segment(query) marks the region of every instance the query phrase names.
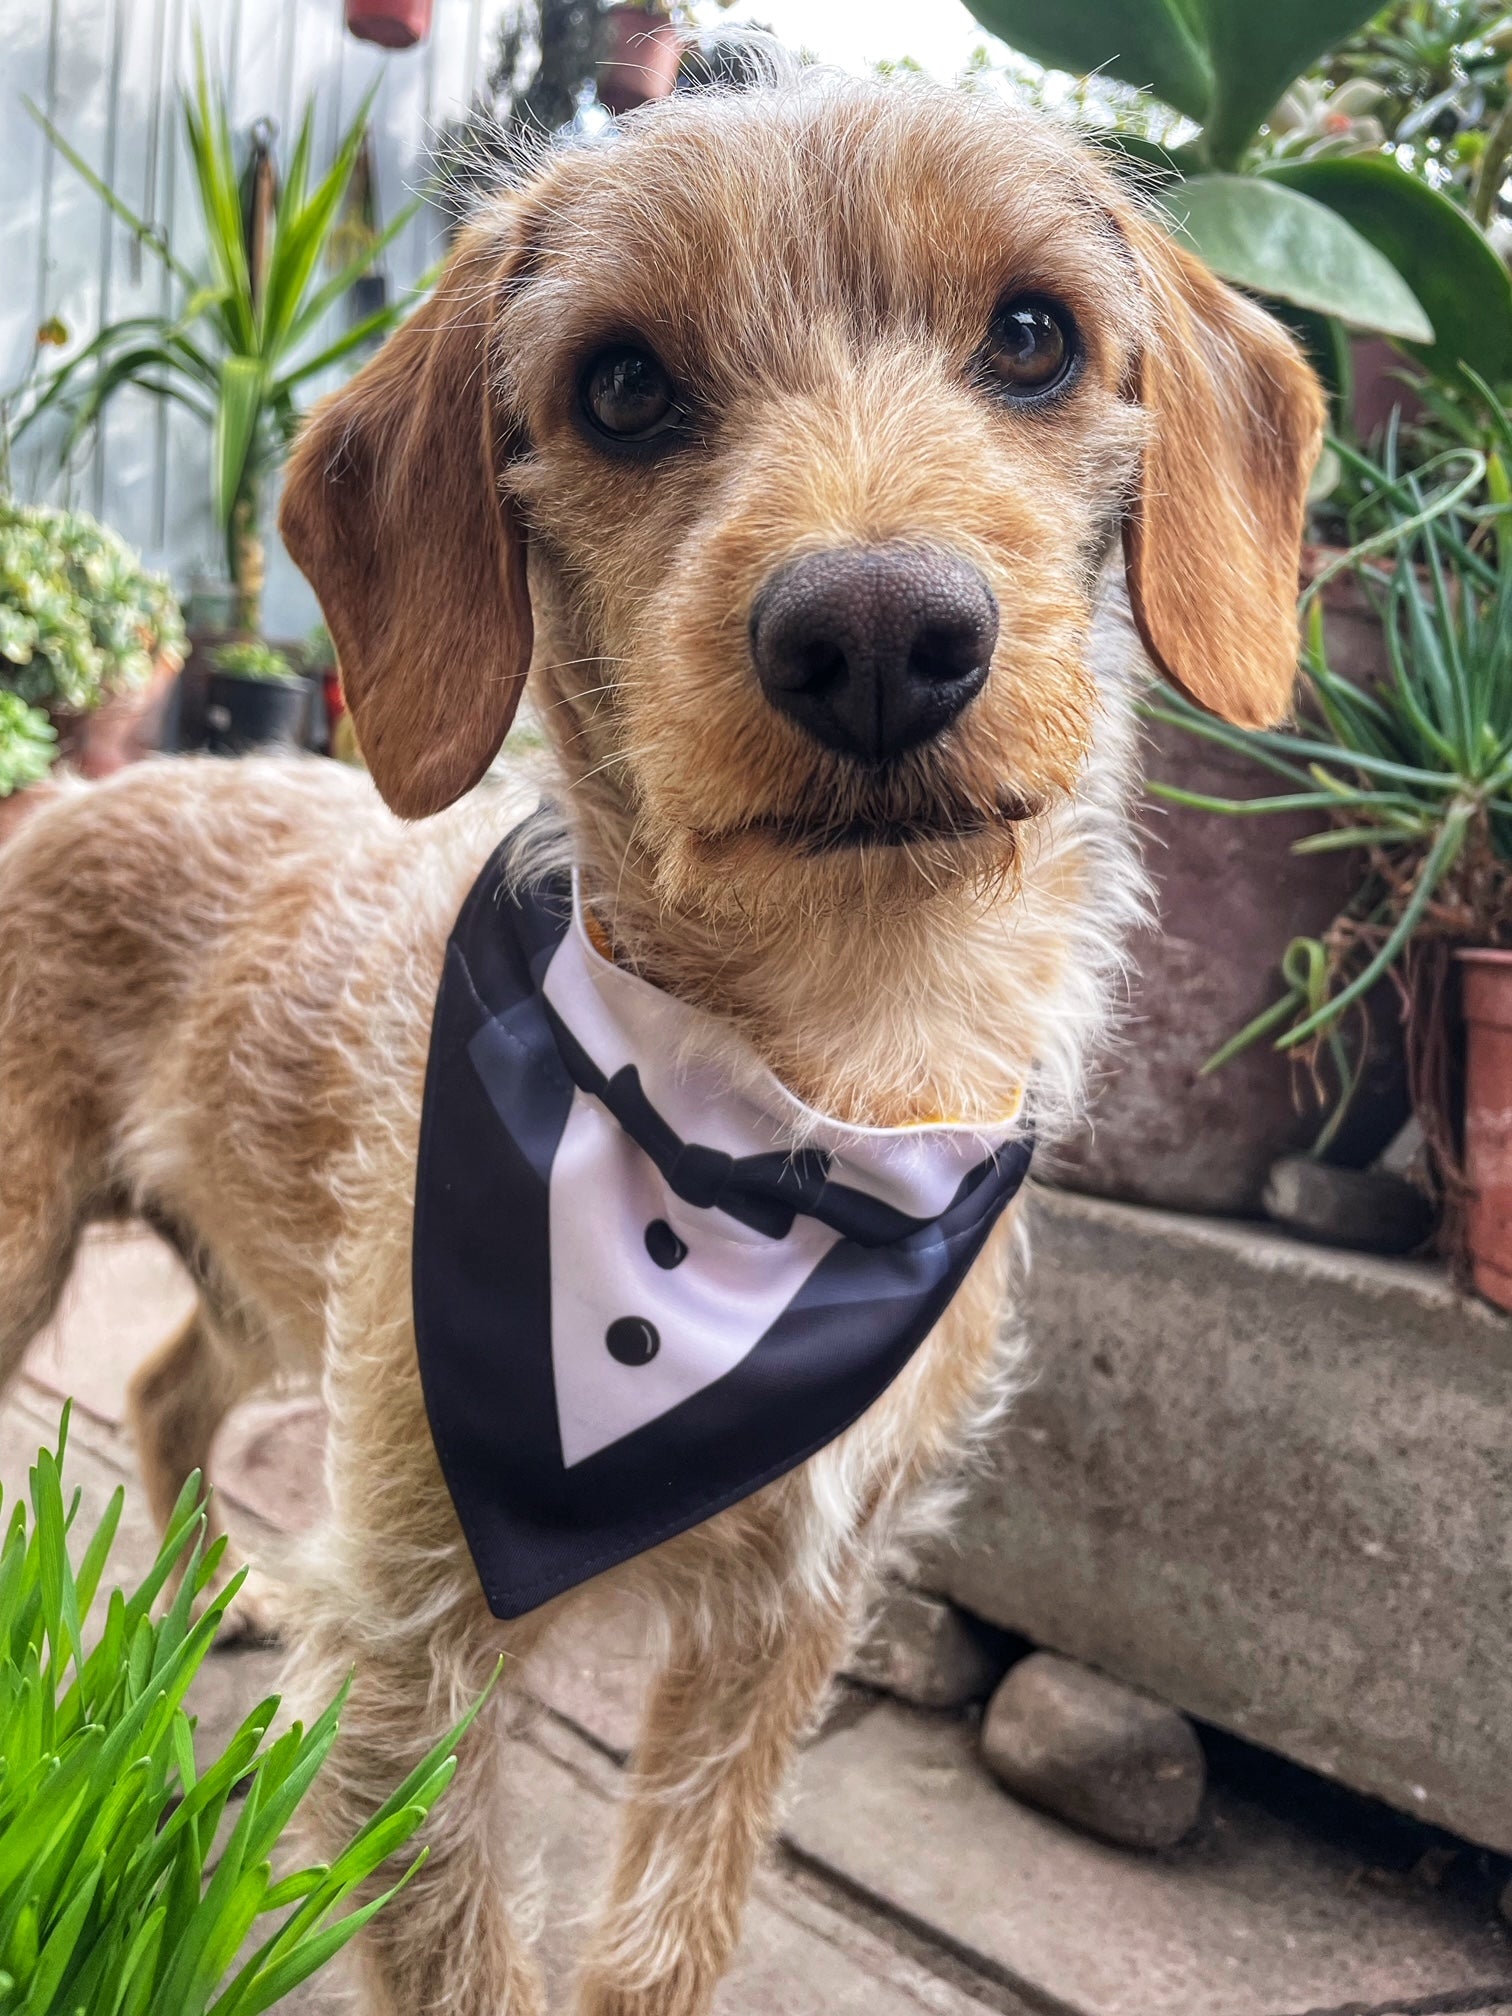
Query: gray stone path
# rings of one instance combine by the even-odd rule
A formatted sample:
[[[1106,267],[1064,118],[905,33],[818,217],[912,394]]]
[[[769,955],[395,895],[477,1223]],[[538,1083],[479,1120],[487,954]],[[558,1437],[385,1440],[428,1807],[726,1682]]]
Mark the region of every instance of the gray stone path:
[[[1156,1857],[1101,1846],[1009,1800],[978,1767],[968,1725],[849,1693],[803,1760],[783,1840],[760,1879],[739,1961],[719,1999],[720,2016],[976,2016],[1454,2016],[1512,2016],[1512,1938],[1488,1913],[1440,1892],[1383,1876],[1358,1857],[1220,1789],[1191,1842]],[[0,1485],[15,1491],[38,1444],[52,1434],[62,1391],[77,1397],[70,1472],[91,1518],[120,1480],[129,1484],[117,1567],[129,1574],[153,1549],[121,1417],[126,1373],[169,1327],[186,1291],[170,1264],[146,1238],[115,1233],[91,1243],[57,1335],[41,1343],[0,1414]],[[632,1641],[564,1642],[536,1682],[543,1710],[516,1744],[522,1830],[539,1841],[551,1902],[543,1946],[557,2006],[568,2007],[574,1924],[596,1888],[644,1671]],[[319,1418],[299,1407],[244,1413],[224,1442],[215,1467],[234,1530],[245,1540],[257,1527],[246,1513],[280,1508],[309,1477]],[[217,1652],[191,1698],[206,1744],[222,1740],[250,1704],[275,1686],[280,1655],[267,1650]],[[310,1988],[290,2009],[300,2016],[335,2016],[330,1994]]]

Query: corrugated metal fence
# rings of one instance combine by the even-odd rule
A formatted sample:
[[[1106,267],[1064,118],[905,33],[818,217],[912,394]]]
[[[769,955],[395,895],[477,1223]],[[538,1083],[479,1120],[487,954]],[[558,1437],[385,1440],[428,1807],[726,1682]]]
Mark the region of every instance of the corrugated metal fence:
[[[172,306],[170,285],[159,262],[109,212],[24,111],[22,97],[32,98],[130,207],[163,228],[178,257],[197,269],[203,246],[175,95],[190,72],[196,23],[240,130],[267,116],[287,135],[311,93],[317,100],[317,149],[325,161],[368,86],[379,79],[373,131],[380,215],[393,217],[423,180],[429,137],[465,106],[479,83],[503,0],[437,0],[432,35],[419,49],[391,54],[354,40],[343,28],[342,0],[0,0],[0,395],[17,384],[32,366],[38,329],[59,316],[76,348],[108,320]],[[220,540],[209,515],[206,433],[192,416],[130,388],[117,397],[95,441],[60,472],[54,443],[28,435],[15,455],[14,488],[24,498],[71,502],[108,520],[184,589],[195,570],[221,571]],[[271,554],[266,620],[274,634],[297,634],[314,620],[314,605],[281,554]],[[385,256],[391,287],[406,286],[434,260],[441,240],[441,217],[427,206]]]

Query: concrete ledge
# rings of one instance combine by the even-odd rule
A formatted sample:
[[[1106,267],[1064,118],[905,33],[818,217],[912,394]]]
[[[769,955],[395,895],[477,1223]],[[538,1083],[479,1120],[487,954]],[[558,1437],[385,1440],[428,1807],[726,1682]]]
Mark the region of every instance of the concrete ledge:
[[[1512,1852],[1512,1322],[1455,1293],[1436,1269],[1310,1248],[1255,1226],[1154,1212],[1041,1189],[1034,1200],[1032,1302],[1035,1382],[1016,1407],[957,1526],[957,1551],[934,1562],[931,1580],[970,1611],[1137,1684],[1195,1714],[1487,1845]]]

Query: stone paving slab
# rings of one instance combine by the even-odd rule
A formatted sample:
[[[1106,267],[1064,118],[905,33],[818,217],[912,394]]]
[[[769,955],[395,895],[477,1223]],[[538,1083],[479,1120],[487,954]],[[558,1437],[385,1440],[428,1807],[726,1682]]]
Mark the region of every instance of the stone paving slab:
[[[987,2007],[1012,2016],[1036,2016],[1028,2004],[996,1998],[985,2004],[859,1925],[835,1904],[808,1894],[779,1870],[770,1869],[757,1881],[738,1958],[715,2003],[720,2016],[917,2016],[926,2009],[938,2016],[984,2016]],[[517,1751],[515,1785],[530,1834],[544,1831],[543,1866],[556,1909],[549,1913],[541,1949],[549,1980],[559,1993],[570,1978],[576,1931],[569,1920],[597,1893],[618,1785],[616,1767],[569,1729],[548,1721]]]
[[[786,1837],[799,1854],[913,1923],[929,1924],[940,1939],[1050,2008],[1083,2016],[1292,2016],[1353,2006],[1376,2011],[1459,1991],[1512,1988],[1512,1941],[1502,1928],[1459,1910],[1453,1900],[1402,1886],[1373,1889],[1366,1870],[1329,1846],[1232,1797],[1215,1800],[1192,1846],[1157,1856],[1138,1856],[1096,1843],[1001,1795],[975,1759],[971,1733],[960,1724],[885,1705],[814,1747],[804,1760]]]

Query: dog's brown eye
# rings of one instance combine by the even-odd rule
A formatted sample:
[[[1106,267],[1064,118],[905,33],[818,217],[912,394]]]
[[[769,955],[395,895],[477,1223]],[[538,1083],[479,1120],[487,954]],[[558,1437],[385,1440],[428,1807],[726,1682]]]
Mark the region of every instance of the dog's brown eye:
[[[679,416],[670,379],[658,359],[645,349],[619,344],[600,353],[588,365],[582,383],[582,404],[589,419],[598,430],[616,440],[630,442],[646,440],[664,430]]]
[[[1039,296],[1018,296],[1002,304],[994,315],[982,361],[989,385],[1013,398],[1047,393],[1065,381],[1077,360],[1076,330],[1068,311],[1058,304]]]

